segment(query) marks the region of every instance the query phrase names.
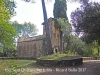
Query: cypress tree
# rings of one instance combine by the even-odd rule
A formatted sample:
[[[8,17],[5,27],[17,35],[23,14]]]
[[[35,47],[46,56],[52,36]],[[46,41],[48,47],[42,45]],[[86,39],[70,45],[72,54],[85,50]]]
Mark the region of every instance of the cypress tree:
[[[66,0],[55,0],[53,13],[55,19],[62,18],[66,18],[64,19],[68,20],[66,12],[67,10],[67,6],[66,2],[67,4]]]

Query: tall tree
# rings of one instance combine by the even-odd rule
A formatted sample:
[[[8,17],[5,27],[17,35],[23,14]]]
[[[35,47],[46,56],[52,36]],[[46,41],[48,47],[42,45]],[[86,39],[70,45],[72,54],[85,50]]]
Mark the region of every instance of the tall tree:
[[[66,34],[65,36],[64,34],[63,40],[64,38],[65,46],[65,50],[64,48],[65,52],[67,52],[68,54],[69,51],[75,54],[76,53],[79,55],[84,55],[85,46],[85,42],[84,42],[78,37],[74,35],[70,34]]]
[[[48,54],[52,54],[53,53],[53,50],[52,50],[52,45],[51,46],[50,33],[49,33],[49,27],[47,22],[47,14],[46,14],[45,3],[44,3],[44,0],[41,0],[42,3],[42,7],[43,7],[43,13],[44,13],[44,22],[45,22],[46,30],[48,32],[46,33],[46,37],[47,37],[47,48],[48,48]],[[66,0],[61,0],[63,4],[64,3],[64,6],[62,5],[64,9],[64,11],[67,10],[67,7],[66,7]],[[61,50],[62,50],[62,35],[63,35],[61,30],[61,34],[60,37],[61,37]],[[34,2],[34,0],[23,0],[27,2]],[[66,17],[66,12],[63,13],[65,15],[65,17],[63,16],[65,18],[67,19],[67,17]],[[56,0],[56,1],[60,1],[60,0]],[[74,0],[75,2],[76,0]],[[48,1],[48,0],[47,0]],[[83,0],[84,1],[84,0]],[[65,3],[64,2],[65,2]],[[59,6],[60,6],[60,5]],[[61,18],[62,18],[62,17]]]
[[[46,29],[46,33],[47,43],[48,54],[53,54],[53,51],[51,42],[50,35],[48,22],[47,18],[47,14],[45,4],[44,0],[40,0],[42,1],[42,5],[44,18],[45,25]]]
[[[72,23],[75,28],[76,31],[79,35],[82,31],[82,35],[83,33],[85,38],[84,39],[82,39],[88,43],[90,43],[96,40],[99,42],[100,45],[100,33],[98,33],[100,30],[100,11],[99,13],[100,9],[100,4],[98,3],[89,3],[83,10],[83,8],[82,6],[79,10],[78,8],[75,12],[73,12],[71,16],[72,16]]]
[[[6,47],[7,48],[11,48],[14,44],[14,38],[12,38],[16,35],[16,31],[13,26],[10,25],[9,21],[11,17],[11,15],[14,15],[10,13],[12,11],[7,7],[9,7],[5,2],[4,0],[0,0],[0,45],[2,48]],[[10,4],[10,3],[9,2],[9,4]],[[12,4],[12,3],[11,2],[11,4]]]
[[[66,0],[73,3],[74,2],[78,2],[82,4],[82,5],[86,5],[90,0]]]
[[[45,25],[46,29],[46,33],[47,45],[48,55],[54,54],[53,53],[53,51],[51,42],[50,35],[48,22],[47,18],[47,14],[45,5],[45,1],[43,0],[41,0],[43,10],[44,20]],[[23,1],[30,2],[32,2],[30,1],[34,2],[34,0],[25,0]]]
[[[13,0],[3,0],[5,4],[5,8],[8,9],[11,16],[14,16],[15,14],[16,13],[14,8],[16,8],[16,2]]]
[[[10,14],[11,15],[9,10],[7,9],[4,1],[2,0],[0,0],[0,43],[4,43],[2,44],[6,43],[11,43],[11,41],[13,41],[13,36],[14,36],[16,32],[14,28],[14,27],[11,26],[9,22],[10,18]],[[10,38],[11,40],[9,40]],[[10,42],[8,42],[8,41],[9,41]]]
[[[99,57],[99,50],[100,46],[99,46],[98,42],[94,41],[93,43],[86,44],[85,46],[85,50],[84,55],[87,56],[97,56],[98,55]]]
[[[64,26],[63,24],[64,24],[64,21],[65,23],[67,19],[68,20],[66,12],[67,12],[67,4],[66,0],[55,0],[53,14],[54,14],[55,22],[56,27],[59,27],[61,29],[62,25]],[[60,52],[64,51],[63,50],[63,37],[62,39],[63,35],[63,31],[61,30],[60,31]],[[62,24],[61,23],[62,21],[63,23]],[[59,26],[57,26],[58,24]],[[59,18],[60,18],[60,19],[59,20]],[[57,19],[58,19],[58,20],[57,21]],[[59,24],[60,24],[60,25],[59,25]]]
[[[67,4],[66,0],[55,0],[53,13],[54,15],[55,20],[56,19],[60,18],[64,18],[68,20],[67,16],[66,12],[67,14]]]
[[[16,36],[20,37],[18,36],[23,36],[28,35],[29,36],[33,36],[37,34],[37,29],[35,25],[29,22],[30,23],[25,22],[22,24],[20,24],[16,21],[10,23],[12,24],[10,25],[14,26],[18,33],[18,35]]]

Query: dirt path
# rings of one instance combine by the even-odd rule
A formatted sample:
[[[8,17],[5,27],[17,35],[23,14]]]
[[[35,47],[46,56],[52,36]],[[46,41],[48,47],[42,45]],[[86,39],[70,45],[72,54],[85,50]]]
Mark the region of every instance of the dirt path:
[[[68,66],[70,67],[40,67],[40,70],[38,69],[40,73],[36,74],[32,74],[35,75],[100,75],[100,61],[87,61],[85,62],[84,63],[84,64],[80,66],[76,66],[72,67]],[[32,66],[32,65],[31,64],[31,66]]]

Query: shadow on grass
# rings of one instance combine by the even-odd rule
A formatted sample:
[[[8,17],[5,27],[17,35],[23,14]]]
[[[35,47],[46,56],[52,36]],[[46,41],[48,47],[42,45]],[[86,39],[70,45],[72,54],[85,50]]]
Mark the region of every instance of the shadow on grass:
[[[48,66],[41,66],[39,65],[35,62],[27,65],[26,67],[31,68],[35,68],[37,72],[38,70],[38,73],[36,74],[30,74],[33,75],[100,75],[100,61],[86,61],[88,62],[84,62],[83,65],[77,66],[68,66],[60,67],[56,67],[52,66],[54,67]]]

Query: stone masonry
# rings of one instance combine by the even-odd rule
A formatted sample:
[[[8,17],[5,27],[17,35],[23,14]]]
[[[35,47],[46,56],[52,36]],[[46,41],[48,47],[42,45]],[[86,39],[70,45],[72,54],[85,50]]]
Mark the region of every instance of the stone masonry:
[[[46,32],[44,23],[42,23],[43,27],[43,35],[31,37],[27,36],[22,37],[18,39],[17,48],[17,57],[31,58],[35,58],[39,57],[43,55],[46,55],[47,54],[46,47],[47,47],[46,44],[46,35],[45,37]],[[55,51],[53,52],[59,52],[60,50],[59,51],[60,43],[60,29],[55,27],[54,20],[53,18],[49,18],[48,21],[50,32],[50,36],[53,50]]]

